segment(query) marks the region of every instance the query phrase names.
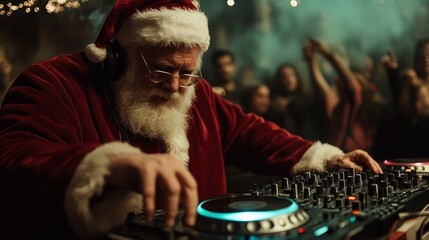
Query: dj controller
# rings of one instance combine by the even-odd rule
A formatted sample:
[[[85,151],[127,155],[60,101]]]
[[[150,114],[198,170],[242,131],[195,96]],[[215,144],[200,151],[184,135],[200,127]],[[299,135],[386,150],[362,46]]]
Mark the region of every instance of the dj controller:
[[[400,225],[400,213],[413,212],[418,212],[425,208],[429,202],[429,175],[423,170],[406,165],[403,169],[393,162],[384,162],[385,173],[375,175],[368,171],[358,173],[353,169],[343,169],[333,172],[318,173],[308,172],[301,175],[274,180],[268,185],[254,185],[248,192],[220,197],[203,201],[198,205],[197,212],[198,216],[196,225],[191,228],[182,224],[181,219],[183,212],[178,213],[176,226],[172,228],[164,228],[164,211],[157,211],[155,220],[150,223],[146,222],[142,214],[129,214],[126,224],[109,234],[109,238],[114,239],[232,239],[242,240],[289,239],[386,239]]]

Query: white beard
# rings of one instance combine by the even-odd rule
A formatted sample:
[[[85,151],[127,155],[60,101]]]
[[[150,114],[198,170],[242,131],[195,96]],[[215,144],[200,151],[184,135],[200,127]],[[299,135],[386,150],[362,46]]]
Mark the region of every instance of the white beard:
[[[114,84],[115,96],[115,104],[118,111],[121,123],[133,133],[152,138],[163,140],[169,153],[176,156],[186,164],[188,163],[189,157],[188,153],[189,145],[186,134],[188,126],[189,110],[195,97],[195,86],[190,86],[182,92],[169,93],[157,87],[149,89],[141,84],[141,81],[150,81],[142,78],[136,80],[133,68],[129,67],[127,72],[119,81]]]

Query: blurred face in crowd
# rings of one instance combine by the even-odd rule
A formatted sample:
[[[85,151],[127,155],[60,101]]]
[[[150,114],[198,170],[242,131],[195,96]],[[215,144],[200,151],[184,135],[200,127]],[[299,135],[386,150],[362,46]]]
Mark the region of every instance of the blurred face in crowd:
[[[415,63],[416,70],[419,75],[424,78],[426,78],[422,80],[426,80],[428,78],[429,74],[429,43],[423,44],[419,51],[416,52]]]
[[[279,78],[282,88],[288,92],[293,92],[297,90],[298,86],[298,77],[296,72],[293,67],[286,66],[281,69],[280,76],[280,80]]]
[[[417,114],[420,116],[429,116],[429,90],[427,86],[424,85],[420,87],[418,92],[417,95],[417,100],[416,104]]]
[[[187,113],[195,95],[195,91],[194,86],[180,87],[179,75],[184,74],[195,74],[199,68],[201,56],[199,48],[169,47],[158,48],[154,47],[139,48],[128,51],[128,67],[123,77],[118,81],[114,83],[115,99],[116,106],[120,115],[122,123],[134,132],[155,138],[162,136],[175,129],[185,128],[187,123]],[[148,73],[159,70],[172,74],[172,76],[167,75],[167,80],[157,83],[151,81],[149,77],[154,77]],[[147,67],[143,59],[143,57],[146,61]]]
[[[233,81],[236,73],[236,67],[234,62],[231,56],[227,55],[223,55],[216,59],[216,74],[219,79],[217,80],[224,82],[224,83],[231,82]]]
[[[251,97],[250,106],[250,112],[257,113],[255,114],[261,115],[266,113],[270,104],[270,91],[268,87],[264,85],[262,85],[255,90]]]

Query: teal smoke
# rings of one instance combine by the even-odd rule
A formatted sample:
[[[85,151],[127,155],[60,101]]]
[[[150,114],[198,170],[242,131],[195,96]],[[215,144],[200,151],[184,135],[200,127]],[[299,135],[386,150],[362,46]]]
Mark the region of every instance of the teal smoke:
[[[299,0],[298,7],[292,7],[289,0],[235,0],[235,6],[229,7],[226,0],[202,0],[200,5],[209,18],[212,41],[211,50],[221,47],[225,47],[233,51],[237,56],[239,66],[252,65],[261,73],[273,72],[279,63],[287,61],[298,63],[302,63],[302,46],[307,39],[314,38],[322,40],[331,47],[345,54],[354,65],[359,65],[365,55],[381,57],[389,48],[402,58],[406,65],[410,64],[415,41],[424,37],[429,37],[429,29],[427,25],[429,21],[428,12],[428,1],[422,0]],[[222,45],[216,38],[218,25],[223,25],[226,33],[226,45]],[[270,26],[269,30],[262,28],[263,16],[263,10],[267,5],[269,14],[264,20],[269,20]]]

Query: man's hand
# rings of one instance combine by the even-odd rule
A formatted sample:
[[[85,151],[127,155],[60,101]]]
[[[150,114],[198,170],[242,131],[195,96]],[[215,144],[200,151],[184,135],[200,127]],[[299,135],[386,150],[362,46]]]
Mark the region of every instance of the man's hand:
[[[389,50],[386,55],[383,56],[381,60],[382,60],[383,65],[388,68],[395,69],[399,68],[398,67],[398,63],[395,56],[391,50]]]
[[[303,48],[303,52],[304,58],[307,62],[311,62],[314,58],[314,51],[311,43],[309,42],[305,44]]]
[[[217,94],[223,97],[227,96],[226,95],[226,92],[224,88],[222,87],[221,87],[216,86],[212,87],[212,90]]]
[[[314,39],[310,39],[311,46],[313,51],[316,52],[318,52],[325,55],[330,53],[328,49],[325,45],[325,44],[318,40]]]
[[[155,209],[162,208],[166,210],[166,226],[173,227],[179,205],[182,202],[185,211],[184,220],[185,224],[191,226],[195,224],[198,199],[197,184],[194,178],[184,165],[178,159],[171,155],[165,154],[122,154],[110,162],[110,174],[106,183],[122,188],[134,191],[142,194],[144,203],[143,206],[144,213],[149,221],[153,220]],[[157,197],[163,200],[163,206],[155,206]]]
[[[369,168],[373,173],[377,174],[382,173],[382,170],[378,163],[366,152],[361,150],[356,150],[341,156],[339,155],[332,157],[327,163],[327,169],[332,170],[340,168],[355,168],[357,172],[361,172],[365,166],[366,167]]]

